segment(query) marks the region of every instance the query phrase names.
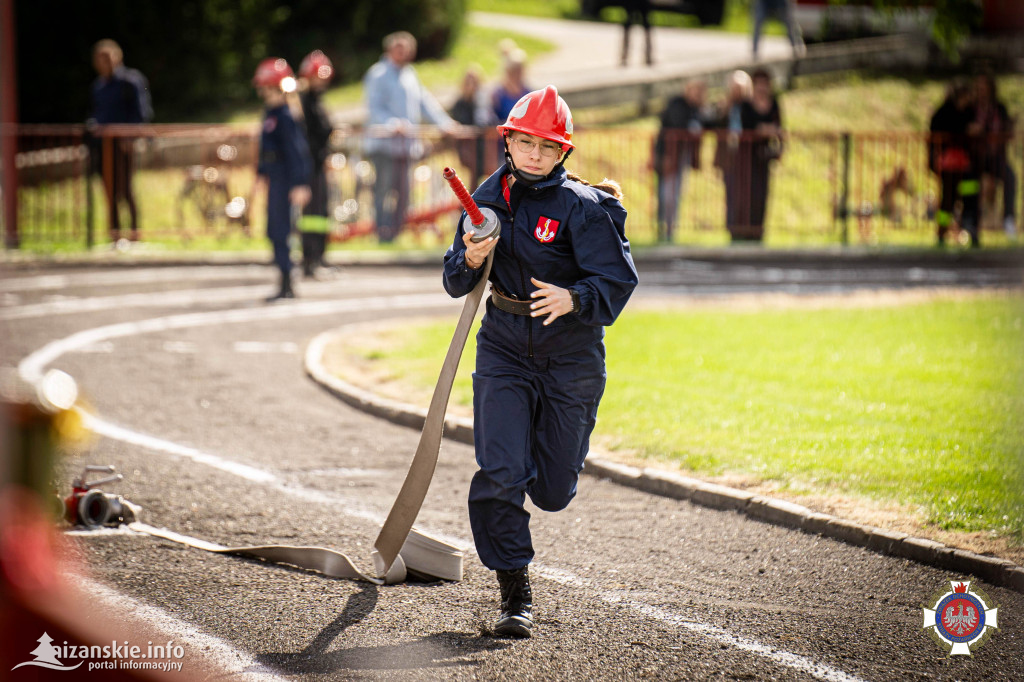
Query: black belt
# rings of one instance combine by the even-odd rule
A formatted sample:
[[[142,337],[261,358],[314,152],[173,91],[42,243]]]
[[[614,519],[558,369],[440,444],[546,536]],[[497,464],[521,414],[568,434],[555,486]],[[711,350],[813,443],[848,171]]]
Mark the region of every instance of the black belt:
[[[532,311],[531,306],[533,301],[523,301],[506,296],[500,292],[497,288],[492,285],[491,292],[491,301],[497,309],[516,315],[527,316],[531,315]]]

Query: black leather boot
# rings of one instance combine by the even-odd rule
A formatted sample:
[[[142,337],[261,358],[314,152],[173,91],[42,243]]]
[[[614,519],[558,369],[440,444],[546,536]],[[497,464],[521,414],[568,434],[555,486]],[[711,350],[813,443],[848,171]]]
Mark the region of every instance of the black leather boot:
[[[273,302],[282,299],[290,299],[295,297],[291,282],[291,277],[290,273],[282,273],[281,278],[280,289],[278,293],[267,298],[267,302]]]
[[[527,638],[531,636],[533,627],[532,610],[532,592],[529,580],[528,566],[514,571],[496,571],[501,594],[501,614],[494,628],[495,635],[505,637]]]

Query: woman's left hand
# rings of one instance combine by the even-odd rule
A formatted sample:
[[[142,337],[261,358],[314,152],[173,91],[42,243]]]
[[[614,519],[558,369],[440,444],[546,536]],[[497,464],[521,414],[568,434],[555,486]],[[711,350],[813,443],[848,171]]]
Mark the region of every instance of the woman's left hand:
[[[537,300],[531,304],[531,317],[547,316],[543,323],[545,327],[559,317],[572,311],[573,306],[571,294],[567,289],[543,282],[531,277],[531,282],[539,288],[529,295]]]

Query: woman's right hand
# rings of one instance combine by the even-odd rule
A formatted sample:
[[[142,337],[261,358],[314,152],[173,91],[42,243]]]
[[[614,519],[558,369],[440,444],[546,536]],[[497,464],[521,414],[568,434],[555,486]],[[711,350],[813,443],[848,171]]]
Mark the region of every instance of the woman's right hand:
[[[463,237],[463,241],[466,246],[465,261],[468,268],[472,270],[477,270],[482,267],[487,257],[495,246],[497,241],[501,237],[491,237],[479,242],[473,242],[472,237],[475,231],[471,230],[465,233]]]

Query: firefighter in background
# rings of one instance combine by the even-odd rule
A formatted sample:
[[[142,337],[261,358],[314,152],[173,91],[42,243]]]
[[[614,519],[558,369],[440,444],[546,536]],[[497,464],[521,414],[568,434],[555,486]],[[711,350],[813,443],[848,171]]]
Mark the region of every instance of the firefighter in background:
[[[466,296],[479,281],[487,254],[494,253],[489,279],[493,288],[477,338],[476,370],[473,375],[475,452],[478,466],[469,490],[469,516],[477,552],[485,566],[496,571],[501,597],[500,616],[493,630],[497,636],[530,637],[533,629],[532,594],[527,568],[534,555],[525,496],[543,511],[562,511],[574,497],[605,384],[604,327],[613,323],[625,305],[638,281],[625,232],[626,213],[618,186],[610,180],[594,186],[567,172],[563,164],[573,149],[571,112],[552,85],[522,96],[498,130],[505,142],[505,163],[473,193],[477,204],[494,210],[500,222],[500,236],[473,243],[468,219],[463,213],[453,244],[444,257],[444,286],[452,297]]]
[[[262,126],[256,182],[267,187],[267,235],[273,246],[274,262],[280,272],[280,288],[276,294],[268,298],[268,302],[294,297],[291,279],[292,265],[289,246],[293,207],[300,209],[309,202],[311,193],[309,181],[312,162],[303,133],[293,118],[287,102],[287,93],[294,92],[296,85],[292,70],[284,59],[268,58],[259,63],[252,82],[266,106]]]
[[[321,101],[321,97],[334,76],[334,68],[329,58],[321,50],[315,50],[305,57],[299,67],[299,87],[305,134],[312,161],[310,188],[311,196],[297,225],[301,237],[303,274],[307,277],[315,276],[317,269],[323,266],[329,229],[328,208],[328,191],[326,167],[330,150],[330,139],[333,129],[330,118]]]
[[[932,116],[930,123],[929,168],[939,177],[941,188],[940,206],[936,215],[937,225],[937,246],[943,246],[950,230],[956,227],[955,211],[958,200],[960,204],[959,227],[969,234],[971,247],[980,247],[979,222],[980,175],[974,156],[970,136],[975,116],[970,91],[964,82],[956,81],[949,86],[945,100]]]

